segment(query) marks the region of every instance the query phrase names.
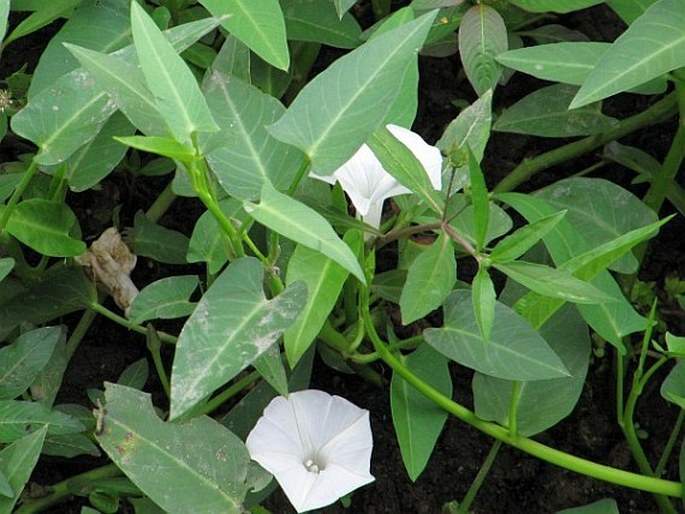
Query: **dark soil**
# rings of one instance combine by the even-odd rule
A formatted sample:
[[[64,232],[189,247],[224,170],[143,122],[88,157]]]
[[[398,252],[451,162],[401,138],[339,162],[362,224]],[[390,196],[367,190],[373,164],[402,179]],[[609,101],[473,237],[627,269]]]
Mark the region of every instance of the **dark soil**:
[[[445,503],[463,498],[492,445],[491,439],[456,419],[449,419],[427,469],[414,484],[409,480],[403,466],[393,429],[387,389],[381,390],[357,377],[334,372],[316,359],[312,386],[340,395],[370,411],[375,443],[371,469],[377,481],[353,494],[349,510],[337,505],[322,510],[328,514],[347,512],[371,514],[417,513],[438,514]],[[473,506],[473,513],[550,513],[565,508],[584,505],[605,497],[615,498],[622,514],[655,513],[658,508],[649,494],[615,486],[575,474],[503,446]],[[611,466],[637,471],[615,419],[615,392],[611,351],[606,357],[593,360],[581,399],[572,416],[536,439],[555,448]],[[87,388],[102,388],[103,381],[115,381],[126,366],[147,355],[144,339],[98,318],[70,362],[58,403],[70,402],[88,405]],[[422,58],[421,107],[415,129],[433,142],[458,112],[452,101],[461,98],[474,101],[473,92],[460,74],[457,55],[446,59]],[[120,215],[127,222],[137,210],[146,208],[159,190],[154,182],[134,191],[123,177],[115,175],[108,179],[105,192],[89,192],[75,196],[72,200],[85,232],[94,236],[107,226],[107,219],[95,223],[92,214],[103,202],[103,194],[113,190],[124,204]],[[685,276],[685,251],[682,240],[684,225],[682,217],[671,222],[652,243],[640,276],[644,280],[653,280],[663,300],[663,279],[668,275]],[[560,145],[560,141],[494,133],[484,165],[491,186],[522,159]],[[679,410],[662,399],[657,388],[664,373],[653,380],[655,386],[644,392],[636,417],[646,435],[644,446],[653,463],[658,458]],[[42,457],[31,481],[46,486],[108,462],[103,458],[80,457],[73,459]],[[594,8],[562,18],[567,26],[586,31],[593,39],[612,40],[623,27],[608,9]],[[647,131],[631,136],[631,141],[662,159],[673,131],[671,126],[659,131]],[[495,102],[500,109],[535,89],[539,83],[516,74],[509,85],[498,92]],[[188,232],[200,210],[188,200],[180,200],[162,224]],[[572,164],[543,173],[522,189],[536,188],[594,163],[594,156],[585,156]],[[471,408],[471,371],[453,366],[454,400]],[[619,117],[644,109],[645,98],[623,95],[606,107]],[[151,265],[141,259],[134,279],[141,285],[178,270]],[[672,333],[685,334],[684,312],[669,303],[660,312]],[[265,504],[276,514],[293,512],[283,494],[278,490]],[[609,166],[600,172],[628,187],[632,176],[623,168]],[[85,500],[77,498],[49,510],[55,513],[77,513]],[[27,60],[43,47],[29,41],[23,47],[13,46],[14,52],[28,52]],[[157,398],[162,388],[153,377],[145,388]],[[676,463],[668,468],[667,478],[678,480]],[[77,315],[62,320],[71,328],[78,320]],[[379,366],[375,369],[390,379],[389,371]],[[24,60],[14,53],[13,60],[18,66]],[[133,512],[126,505],[121,512]]]

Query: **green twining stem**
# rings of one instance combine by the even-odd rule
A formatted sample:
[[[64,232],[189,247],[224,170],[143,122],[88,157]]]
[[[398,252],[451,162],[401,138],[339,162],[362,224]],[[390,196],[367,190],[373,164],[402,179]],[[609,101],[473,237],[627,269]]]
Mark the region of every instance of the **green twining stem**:
[[[388,365],[412,386],[437,405],[449,413],[490,436],[540,459],[575,472],[611,483],[647,492],[680,498],[682,491],[680,483],[634,473],[607,466],[560,451],[523,436],[512,436],[507,428],[479,418],[475,413],[441,393],[421,380],[400,362],[387,348],[380,338],[367,311],[365,318],[367,332],[376,350],[384,362]]]
[[[524,182],[539,172],[602,146],[607,143],[625,136],[644,127],[654,124],[669,118],[676,112],[678,100],[675,92],[668,95],[642,112],[620,121],[614,128],[604,133],[587,137],[539,155],[533,158],[524,160],[496,185],[493,192],[497,193],[511,191]]]
[[[19,201],[24,191],[31,181],[35,174],[38,170],[38,166],[34,159],[32,160],[22,177],[19,183],[12,194],[8,202],[5,206],[0,217],[0,236],[5,230],[8,222],[15,207]]]

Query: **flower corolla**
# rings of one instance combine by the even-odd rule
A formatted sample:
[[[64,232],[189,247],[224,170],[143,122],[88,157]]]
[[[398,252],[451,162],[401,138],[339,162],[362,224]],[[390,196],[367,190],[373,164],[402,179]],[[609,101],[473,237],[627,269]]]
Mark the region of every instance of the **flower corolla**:
[[[358,216],[362,217],[364,222],[376,228],[380,227],[383,203],[388,198],[412,192],[403,186],[391,175],[387,172],[370,148],[365,143],[347,162],[330,175],[322,176],[315,173],[309,173],[311,177],[333,184],[337,181],[347,194],[355,208]],[[410,150],[422,165],[428,175],[433,186],[437,190],[441,190],[442,156],[439,149],[426,143],[421,136],[408,129],[394,125],[387,125],[387,129],[403,144]]]
[[[252,458],[273,475],[298,513],[326,506],[354,490],[376,479],[369,473],[371,452],[373,444],[368,411],[360,408],[343,398],[317,390],[304,390],[277,397],[272,400],[247,438],[246,445]]]

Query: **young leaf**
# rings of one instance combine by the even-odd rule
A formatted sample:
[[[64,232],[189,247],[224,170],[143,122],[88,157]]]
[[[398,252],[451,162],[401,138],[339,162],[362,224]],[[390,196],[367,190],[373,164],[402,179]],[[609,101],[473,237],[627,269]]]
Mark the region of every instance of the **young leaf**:
[[[441,409],[410,385],[396,373],[393,373],[390,392],[392,418],[404,465],[411,480],[416,481],[426,466],[447,418],[447,413]],[[452,384],[447,359],[427,345],[423,344],[411,354],[402,358],[403,364],[426,383],[448,397],[452,396]]]
[[[62,0],[57,2],[50,2],[42,4],[40,8],[33,13],[16,26],[12,32],[4,39],[3,46],[40,29],[55,20],[70,13],[83,0]]]
[[[489,257],[494,263],[507,263],[516,259],[525,253],[531,248],[560,222],[566,214],[566,209],[542,218],[518,229],[513,233],[502,239],[492,250]]]
[[[419,160],[407,146],[401,142],[385,127],[380,127],[371,137],[368,141],[368,145],[386,170],[401,184],[421,196],[425,203],[435,212],[440,215],[443,210],[444,201],[436,189],[440,186],[433,183],[426,170]]]
[[[479,97],[489,90],[494,90],[502,72],[501,67],[495,59],[499,54],[507,50],[508,44],[506,27],[500,14],[491,6],[480,3],[470,8],[466,13],[460,23],[458,34],[459,50],[464,70],[469,81]]]
[[[685,66],[685,33],[682,29],[685,25],[685,11],[681,0],[659,0],[648,8],[643,15],[636,19],[624,33],[616,39],[609,50],[601,57],[572,102],[570,108],[574,109],[640,85],[675,69]]]
[[[217,274],[227,261],[228,255],[226,236],[221,230],[215,216],[209,211],[205,211],[196,222],[190,241],[186,258],[189,263],[203,262],[207,263],[209,274]],[[241,213],[243,218],[247,217],[241,209],[242,203],[234,199],[224,199],[218,203],[222,211],[228,218],[239,218]]]
[[[207,154],[207,161],[222,187],[233,197],[246,200],[259,200],[263,183],[270,182],[277,190],[285,190],[292,184],[298,169],[303,165],[304,156],[300,151],[273,138],[265,127],[281,117],[285,109],[278,100],[271,96],[263,93],[256,87],[218,71],[213,71],[206,76],[203,87],[211,110],[215,113],[217,122],[221,128],[221,145]]]
[[[563,363],[547,343],[524,319],[509,308],[499,302],[495,305],[495,318],[498,322],[493,325],[489,341],[483,340],[475,318],[470,291],[455,290],[447,299],[444,305],[445,322],[443,328],[429,328],[424,331],[424,338],[431,346],[452,360],[488,375],[511,380],[542,380],[570,375]]]
[[[31,198],[20,203],[16,206],[7,224],[7,231],[26,245],[47,256],[62,257],[73,257],[86,251],[85,243],[70,236],[70,232],[77,224],[76,216],[66,204],[38,198]]]
[[[484,247],[488,231],[489,221],[489,198],[484,176],[476,159],[471,150],[467,147],[471,193],[471,201],[473,206],[474,222],[474,234],[476,245],[476,249],[480,251]]]
[[[0,513],[9,514],[14,511],[14,507],[31,475],[40,455],[47,431],[47,425],[17,440],[0,451],[0,471],[4,476],[11,487],[13,494],[9,497],[0,495]]]
[[[188,162],[196,157],[195,150],[181,143],[174,139],[165,137],[145,136],[135,136],[117,137],[113,138],[121,144],[146,152],[157,154],[166,157]]]
[[[616,126],[619,121],[602,113],[600,104],[594,104],[571,110],[568,107],[577,90],[576,87],[563,84],[556,84],[538,89],[517,102],[502,113],[493,126],[493,130],[505,132],[534,135],[542,137],[567,137],[593,135],[605,132]]]
[[[588,303],[593,304],[612,301],[612,298],[588,283],[574,277],[569,272],[538,264],[521,261],[516,261],[504,264],[493,263],[494,267],[525,287],[542,295],[575,303]]]
[[[164,118],[170,131],[179,142],[190,144],[193,134],[200,132],[212,132],[220,130],[215,122],[193,74],[183,60],[157,27],[154,22],[136,2],[132,2],[131,11],[131,22],[134,43],[140,64],[149,89],[154,94],[156,106]]]
[[[487,270],[483,267],[479,267],[472,284],[472,301],[475,318],[483,340],[487,342],[489,340],[494,321],[496,301],[496,294],[492,280]]]
[[[284,292],[270,301],[265,298],[263,290],[263,271],[261,263],[255,258],[246,257],[232,262],[206,292],[180,334],[176,348],[171,381],[171,400],[170,419],[177,419],[249,365],[273,344],[298,316],[306,301],[306,286],[301,283],[290,284]]]
[[[256,2],[251,0],[200,0],[201,4],[215,17],[223,17],[222,26],[245,44],[260,57],[275,67],[282,70],[288,70],[290,63],[290,58],[286,38],[286,30],[282,12],[278,0],[261,0]]]
[[[436,240],[414,260],[409,268],[406,281],[400,297],[400,307],[402,318],[402,323],[406,325],[421,318],[440,306],[453,288],[456,281],[456,262],[454,254],[454,242],[442,232],[441,232]]]
[[[198,276],[192,275],[178,275],[168,277],[155,281],[144,288],[135,298],[129,309],[129,318],[133,324],[141,324],[145,321],[152,319],[172,319],[189,315],[195,307],[195,303],[188,300],[199,284]]]
[[[134,228],[126,234],[125,241],[136,255],[148,257],[160,262],[171,264],[186,264],[185,257],[188,251],[189,241],[186,235],[156,224],[149,220],[141,210],[134,216]]]
[[[437,13],[434,11],[372,40],[339,59],[305,86],[286,112],[277,122],[269,127],[270,133],[280,140],[302,149],[311,160],[313,170],[320,175],[329,175],[350,158],[382,122],[398,94],[403,76],[422,44]]]
[[[306,284],[308,293],[307,304],[300,315],[290,327],[284,332],[284,345],[289,364],[292,369],[313,342],[334,306],[349,274],[347,270],[326,256],[305,246],[297,245],[289,260],[286,278],[286,283],[290,284],[297,281],[302,281]]]
[[[0,400],[10,400],[15,398],[26,391],[51,358],[56,344],[62,335],[60,327],[47,327],[45,328],[37,329],[24,333],[11,344],[0,349]]]
[[[247,491],[246,483],[249,455],[242,442],[231,432],[209,417],[201,416],[183,424],[166,423],[159,419],[153,408],[149,395],[124,386],[107,383],[105,393],[106,404],[98,414],[102,429],[96,437],[101,446],[113,461],[128,477],[134,484],[164,510],[176,512],[222,512],[230,514],[238,514],[243,511],[242,502]],[[159,470],[165,470],[161,481]],[[150,469],[159,471],[151,474]]]
[[[468,181],[468,159],[465,148],[470,148],[477,161],[481,163],[490,134],[492,119],[491,105],[492,99],[492,89],[484,93],[478,100],[462,111],[447,127],[436,145],[453,163],[458,165],[455,171],[455,177],[451,178],[452,166],[446,166],[443,171],[442,186],[444,192],[451,195],[463,187]],[[450,191],[446,189],[451,185]]]
[[[120,385],[139,390],[143,389],[148,379],[149,373],[147,359],[143,357],[129,365],[121,374],[117,382]]]
[[[260,204],[245,203],[245,210],[260,223],[288,238],[320,253],[333,260],[349,271],[365,284],[365,277],[357,259],[348,246],[339,238],[330,225],[321,215],[304,204],[275,190],[266,182],[262,190]]]

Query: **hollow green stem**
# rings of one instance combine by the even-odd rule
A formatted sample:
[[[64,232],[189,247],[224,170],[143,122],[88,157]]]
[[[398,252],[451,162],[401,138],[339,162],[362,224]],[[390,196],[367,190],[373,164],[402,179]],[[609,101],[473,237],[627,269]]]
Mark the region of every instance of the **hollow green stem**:
[[[510,191],[539,172],[557,164],[561,163],[602,146],[607,143],[625,136],[644,127],[657,123],[672,116],[676,112],[677,98],[675,93],[671,93],[642,112],[620,121],[614,128],[604,133],[587,137],[539,155],[533,158],[524,160],[497,184],[493,191],[497,193]]]
[[[154,201],[145,213],[146,218],[152,222],[157,223],[170,207],[177,198],[176,194],[172,191],[172,182],[170,181]]]
[[[15,512],[15,514],[31,514],[43,512],[49,507],[65,500],[73,495],[70,485],[76,482],[81,483],[95,482],[99,480],[120,476],[123,474],[115,464],[110,464],[105,466],[76,475],[57,483],[50,487],[52,492],[45,496],[38,498],[25,500],[21,506]]]
[[[412,386],[444,410],[484,433],[494,438],[547,462],[587,476],[622,486],[653,493],[680,498],[683,491],[680,483],[634,473],[607,466],[560,451],[528,438],[519,435],[512,437],[508,429],[494,423],[483,420],[470,410],[441,393],[420,379],[401,363],[387,348],[378,335],[370,317],[365,315],[367,333],[384,362],[388,365]]]
[[[38,166],[34,159],[32,160],[12,194],[9,200],[2,211],[2,215],[0,215],[0,234],[3,233],[14,209],[18,203],[29,184],[38,170]]]
[[[486,458],[469,488],[462,501],[457,509],[457,513],[462,514],[468,514],[470,511],[470,507],[475,499],[485,479],[489,473],[500,449],[503,441],[495,440]]]

